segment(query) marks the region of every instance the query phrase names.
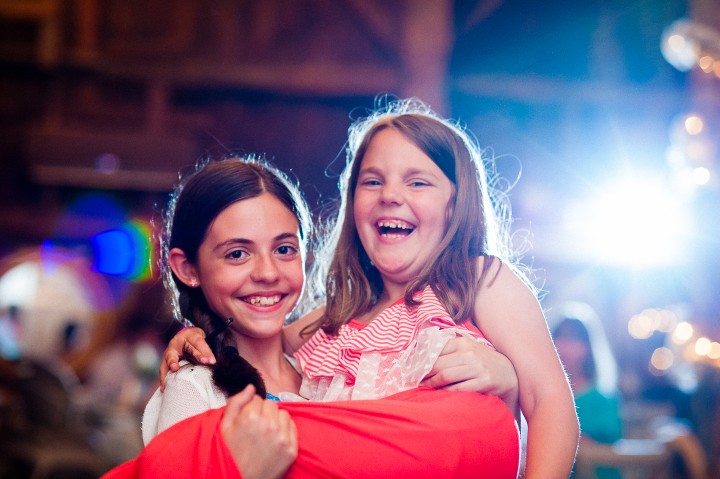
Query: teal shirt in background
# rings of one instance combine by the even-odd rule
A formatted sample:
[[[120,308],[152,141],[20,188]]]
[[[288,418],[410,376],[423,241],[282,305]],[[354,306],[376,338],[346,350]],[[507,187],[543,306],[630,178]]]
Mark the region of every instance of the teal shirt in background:
[[[614,396],[610,397],[603,394],[594,387],[576,394],[575,401],[582,436],[604,444],[611,444],[622,438],[622,421],[620,415],[620,407],[618,398]],[[621,479],[622,475],[617,469],[606,467],[597,467],[596,472],[598,479]]]

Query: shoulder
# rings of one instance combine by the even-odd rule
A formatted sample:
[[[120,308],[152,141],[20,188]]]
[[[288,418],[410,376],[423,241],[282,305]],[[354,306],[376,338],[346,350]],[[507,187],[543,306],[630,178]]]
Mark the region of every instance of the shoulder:
[[[487,271],[479,286],[479,290],[490,290],[497,291],[510,289],[518,291],[525,290],[534,294],[534,289],[528,280],[518,267],[496,257],[479,256],[477,260],[477,264],[478,272]]]
[[[226,394],[213,382],[213,368],[203,365],[197,365],[188,363],[182,365],[178,371],[173,373],[169,373],[166,379],[165,390],[162,396],[162,401],[165,403],[181,401],[199,402],[211,408],[218,407],[224,405],[226,401]]]
[[[142,431],[144,443],[147,444],[155,435],[176,423],[186,418],[207,410],[223,406],[226,402],[226,398],[212,380],[212,369],[206,366],[189,364],[184,362],[179,370],[168,374],[164,392],[156,391],[146,406],[142,420]]]
[[[204,365],[192,364],[186,361],[181,361],[181,367],[175,372],[169,372],[167,378],[167,382],[174,381],[199,381],[212,378],[212,369],[209,367]]]
[[[214,383],[212,378],[213,374],[213,369],[207,366],[188,363],[183,361],[180,368],[175,372],[169,372],[166,379],[164,396],[182,393],[186,394],[190,391],[197,391],[203,396],[214,396],[217,388]]]
[[[497,329],[506,329],[508,324],[513,323],[518,327],[533,325],[547,328],[543,313],[535,290],[513,266],[496,258],[479,258],[478,267],[487,266],[487,272],[477,290],[474,300],[474,317],[481,329],[496,346],[496,338],[489,337],[497,333]],[[489,265],[485,261],[492,261]]]

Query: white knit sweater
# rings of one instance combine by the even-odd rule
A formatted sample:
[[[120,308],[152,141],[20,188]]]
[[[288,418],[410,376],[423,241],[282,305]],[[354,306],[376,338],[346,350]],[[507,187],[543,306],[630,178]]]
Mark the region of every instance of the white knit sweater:
[[[180,369],[176,372],[171,372],[166,376],[165,391],[161,393],[159,387],[155,392],[147,404],[142,419],[142,430],[143,441],[146,446],[151,439],[165,429],[187,418],[203,412],[207,410],[224,406],[227,401],[227,396],[214,383],[212,379],[212,369],[206,366],[191,364],[182,360]]]

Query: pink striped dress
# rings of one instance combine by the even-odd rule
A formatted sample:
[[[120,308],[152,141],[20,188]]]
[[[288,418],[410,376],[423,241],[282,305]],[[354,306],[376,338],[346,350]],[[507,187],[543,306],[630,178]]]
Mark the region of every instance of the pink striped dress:
[[[429,286],[417,293],[415,299],[421,302],[419,306],[411,308],[405,305],[404,299],[400,299],[382,312],[368,324],[353,320],[341,327],[337,336],[331,336],[319,329],[295,354],[304,376],[300,391],[302,397],[315,401],[327,401],[381,398],[417,387],[431,369],[449,339],[458,336],[470,337],[491,346],[469,320],[458,326]]]

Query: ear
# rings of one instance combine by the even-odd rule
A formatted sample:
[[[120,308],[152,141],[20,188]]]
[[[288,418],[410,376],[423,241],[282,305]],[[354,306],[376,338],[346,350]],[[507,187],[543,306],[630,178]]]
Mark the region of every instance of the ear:
[[[177,278],[189,287],[195,287],[199,286],[198,272],[194,265],[191,264],[182,250],[178,248],[174,248],[169,251],[168,260],[169,265],[173,272],[177,277]]]

